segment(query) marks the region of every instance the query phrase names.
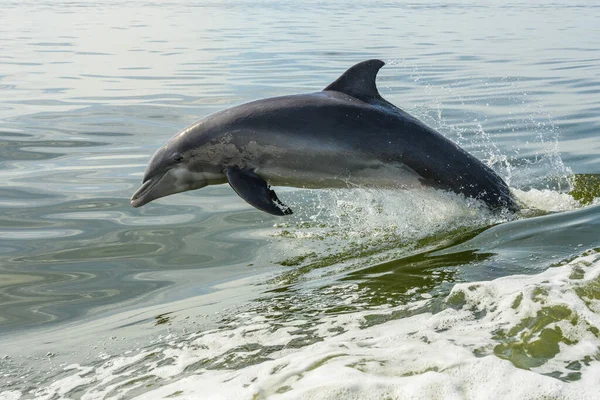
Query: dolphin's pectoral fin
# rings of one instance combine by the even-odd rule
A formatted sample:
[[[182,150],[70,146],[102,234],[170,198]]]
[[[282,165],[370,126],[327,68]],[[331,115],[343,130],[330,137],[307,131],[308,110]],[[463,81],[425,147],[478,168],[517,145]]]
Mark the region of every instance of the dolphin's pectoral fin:
[[[361,62],[351,67],[336,80],[324,89],[326,91],[335,91],[347,94],[366,102],[369,102],[374,99],[379,100],[383,100],[376,87],[376,76],[379,70],[385,63],[380,60],[374,59]]]
[[[279,200],[275,192],[271,190],[267,182],[250,170],[245,170],[238,167],[228,167],[226,170],[226,175],[230,185],[241,198],[251,205],[260,210],[270,214],[280,216],[292,214],[292,209]]]

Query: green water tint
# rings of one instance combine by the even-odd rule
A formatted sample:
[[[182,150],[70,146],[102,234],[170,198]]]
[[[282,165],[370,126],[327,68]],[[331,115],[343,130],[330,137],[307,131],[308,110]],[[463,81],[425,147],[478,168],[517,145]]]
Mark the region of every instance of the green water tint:
[[[493,351],[496,356],[507,360],[517,367],[529,370],[543,365],[561,352],[560,344],[568,346],[578,343],[577,339],[571,338],[558,325],[562,322],[574,326],[583,325],[586,330],[599,338],[598,329],[584,321],[580,321],[578,314],[564,305],[554,305],[545,307],[538,311],[534,317],[525,318],[509,329],[496,331],[493,338],[501,343],[494,347]],[[581,373],[577,371],[584,365],[588,365],[593,359],[600,360],[600,350],[593,358],[588,355],[579,360],[574,360],[568,363],[565,368],[574,372],[556,371],[547,374],[565,381],[573,381],[581,379]],[[547,294],[541,290],[537,292],[542,297]]]
[[[565,306],[557,305],[549,307],[543,307],[534,317],[526,318],[516,325],[507,330],[498,331],[493,338],[501,343],[494,348],[494,353],[499,357],[510,361],[518,368],[529,369],[541,366],[560,352],[559,343],[570,345],[575,343],[566,337],[560,327],[555,326],[556,322],[565,321],[575,326],[578,320],[577,315]],[[573,376],[564,378],[569,379],[576,378]]]
[[[548,291],[541,287],[536,287],[532,294],[532,300],[544,306],[536,312],[535,316],[524,318],[512,327],[494,332],[493,338],[500,343],[493,348],[494,355],[512,362],[516,367],[529,370],[543,365],[560,353],[562,345],[568,346],[578,344],[578,339],[563,331],[566,326],[571,326],[588,332],[596,338],[600,338],[600,330],[580,316],[577,312],[562,304],[547,305],[549,296]],[[590,266],[584,261],[573,267],[573,271],[569,277],[572,281],[574,291],[592,312],[596,312],[592,301],[600,299],[600,277],[579,283],[586,275],[582,267]],[[581,378],[580,369],[595,360],[600,360],[600,349],[593,355],[587,355],[579,360],[572,360],[564,367],[566,371],[556,371],[546,374],[564,381],[575,381]],[[519,294],[511,307],[518,311],[523,300],[523,294]],[[593,249],[590,253],[599,253],[600,249]]]
[[[588,308],[592,309],[593,306],[592,303],[593,300],[600,300],[600,276],[594,279],[587,282],[576,287],[575,291],[579,297],[583,299],[586,304]],[[600,337],[598,335],[599,331],[594,327],[596,336]],[[600,250],[596,249],[597,252],[600,252]]]
[[[279,264],[294,267],[268,282],[276,287],[265,292],[266,296],[256,303],[266,305],[267,310],[262,313],[274,321],[290,321],[298,319],[307,321],[302,329],[309,329],[319,322],[320,316],[340,314],[372,309],[376,310],[406,304],[416,300],[432,299],[430,311],[438,306],[456,282],[461,280],[459,267],[487,259],[494,254],[469,251],[440,255],[431,255],[433,253],[468,241],[490,227],[470,228],[463,227],[447,232],[435,234],[411,243],[402,238],[391,234],[378,238],[377,242],[355,243],[336,253],[321,257],[312,252],[282,260]],[[377,313],[367,317],[363,326],[374,325],[404,316],[396,313]],[[420,310],[411,313],[424,312]]]
[[[314,333],[323,316],[373,310],[360,322],[363,328],[425,312],[438,312],[450,307],[459,309],[465,305],[464,293],[459,291],[453,296],[447,297],[454,284],[466,281],[462,272],[471,265],[475,267],[494,257],[493,252],[480,252],[476,249],[439,254],[440,250],[449,249],[471,240],[492,227],[463,227],[429,236],[412,243],[390,233],[376,242],[351,243],[342,251],[320,258],[312,252],[282,260],[279,264],[294,267],[270,283],[279,285],[259,301],[270,306],[259,312],[273,323],[274,329],[281,324],[296,320],[303,320],[297,332],[303,334],[303,339],[297,339],[300,346],[323,340]],[[536,314],[495,332],[493,338],[498,344],[491,348],[473,350],[481,355],[494,354],[513,363],[516,367],[530,370],[542,366],[559,354],[562,347],[576,344],[577,340],[558,325],[565,324],[582,328],[599,338],[598,329],[565,305],[549,304],[547,291],[539,286],[533,293],[533,300],[543,306]],[[573,290],[592,308],[591,300],[600,300],[600,278],[578,284],[577,280],[584,279],[586,263],[582,261],[580,267],[574,265],[571,277],[575,286]],[[593,361],[593,355],[571,361],[562,369],[547,374],[564,381],[578,380],[581,376],[579,369]],[[429,298],[425,306],[388,311],[388,309]],[[518,310],[523,300],[523,293],[513,301],[512,309]],[[344,326],[337,326],[336,334],[345,332]],[[375,262],[379,257],[388,257],[385,261]],[[476,313],[477,318],[485,316],[485,309],[480,316]],[[307,284],[314,287],[306,289]]]
[[[569,193],[572,197],[583,205],[591,204],[595,198],[600,198],[600,174],[576,174],[571,177],[571,183],[572,187]]]
[[[283,348],[301,348],[324,340],[318,328],[327,322],[325,317],[370,310],[374,311],[361,322],[362,328],[383,323],[387,321],[441,308],[453,282],[460,281],[459,273],[460,267],[490,257],[492,254],[481,254],[471,251],[435,256],[431,253],[469,240],[489,227],[471,228],[458,229],[426,237],[411,244],[390,234],[383,241],[380,236],[376,243],[351,244],[342,251],[320,258],[314,253],[289,258],[279,263],[294,267],[266,284],[271,287],[260,297],[232,315],[224,315],[219,328],[226,331],[234,327],[247,324],[246,317],[255,315],[268,322],[268,332],[292,328],[288,333],[294,337],[284,345],[265,346],[259,344],[243,345],[213,359],[204,359],[186,368],[188,373],[202,369],[241,368],[267,360],[273,352],[279,351]],[[424,299],[431,299],[424,308],[413,308],[409,311],[385,311],[389,308]],[[343,323],[328,327],[329,335],[338,335],[347,331]],[[316,273],[320,274],[318,279],[313,279]]]
[[[169,323],[171,317],[168,315],[173,313],[171,312],[167,312],[169,313],[164,313],[159,315],[155,317],[155,325],[160,325]]]
[[[278,262],[281,266],[295,267],[275,278],[268,283],[284,286],[296,284],[308,279],[306,275],[311,272],[333,266],[339,267],[330,273],[336,275],[342,272],[355,271],[348,280],[367,278],[371,275],[389,273],[386,266],[395,264],[409,259],[408,264],[413,263],[412,256],[425,259],[431,253],[468,241],[491,226],[481,228],[463,227],[435,234],[412,242],[391,232],[387,232],[373,240],[367,240],[363,242],[353,241],[348,242],[346,247],[329,255],[320,256],[313,251],[298,256],[294,256]],[[321,277],[329,275],[326,271]]]

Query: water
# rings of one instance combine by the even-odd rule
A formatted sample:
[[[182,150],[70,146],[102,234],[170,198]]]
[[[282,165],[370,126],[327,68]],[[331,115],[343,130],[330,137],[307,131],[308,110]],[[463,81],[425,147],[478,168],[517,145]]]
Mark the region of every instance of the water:
[[[202,398],[542,398],[594,398],[600,388],[600,288],[598,177],[600,173],[600,48],[600,7],[594,2],[527,2],[490,5],[473,2],[278,2],[60,1],[2,2],[0,33],[0,398]],[[281,199],[297,211],[292,217],[276,218],[252,209],[224,185],[163,198],[137,210],[128,205],[151,154],[179,129],[212,112],[256,98],[320,90],[355,62],[374,57],[387,61],[377,80],[382,95],[439,130],[496,169],[531,210],[518,217],[491,214],[479,205],[454,195],[428,190],[401,193],[381,190],[278,190]]]

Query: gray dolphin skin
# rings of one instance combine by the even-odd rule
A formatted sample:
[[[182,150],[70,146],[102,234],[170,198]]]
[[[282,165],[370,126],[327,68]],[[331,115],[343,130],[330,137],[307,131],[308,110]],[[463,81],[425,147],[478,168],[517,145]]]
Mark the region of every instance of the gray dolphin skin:
[[[140,207],[155,199],[176,193],[228,182],[241,198],[258,209],[274,215],[292,214],[292,210],[280,201],[270,185],[306,188],[324,188],[365,186],[395,188],[405,188],[428,185],[481,200],[494,210],[507,209],[515,213],[519,208],[507,185],[494,171],[453,142],[404,111],[383,99],[376,88],[376,75],[385,62],[378,60],[367,60],[353,66],[321,92],[268,98],[236,106],[213,114],[180,131],[154,154],[145,171],[142,185],[130,200],[133,207]]]

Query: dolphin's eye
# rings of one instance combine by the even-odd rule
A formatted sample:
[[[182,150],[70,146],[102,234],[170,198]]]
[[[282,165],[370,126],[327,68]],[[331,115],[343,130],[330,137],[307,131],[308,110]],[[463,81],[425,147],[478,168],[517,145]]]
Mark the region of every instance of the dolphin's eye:
[[[175,163],[181,163],[183,160],[183,156],[180,154],[176,154],[173,159]]]

